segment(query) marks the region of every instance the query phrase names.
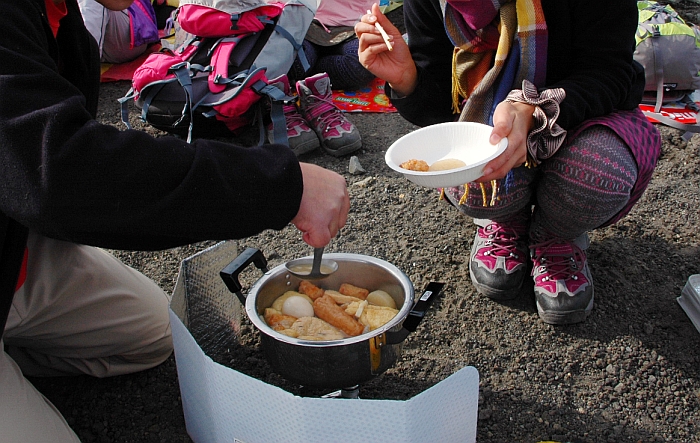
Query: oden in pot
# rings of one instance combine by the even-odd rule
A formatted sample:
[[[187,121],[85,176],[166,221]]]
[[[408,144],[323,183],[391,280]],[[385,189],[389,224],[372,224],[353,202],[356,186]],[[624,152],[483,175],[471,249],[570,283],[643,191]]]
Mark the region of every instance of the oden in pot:
[[[247,250],[222,271],[221,275],[230,290],[239,296],[251,321],[261,333],[262,350],[273,369],[284,378],[304,386],[319,388],[339,389],[353,387],[371,379],[393,366],[400,354],[403,341],[415,328],[427,309],[431,295],[437,294],[439,288],[426,292],[414,307],[414,288],[406,275],[392,264],[377,258],[356,254],[336,253],[323,256],[338,262],[338,270],[326,278],[313,282],[318,286],[327,289],[336,289],[344,282],[371,290],[382,290],[391,295],[399,309],[398,314],[384,326],[356,337],[330,341],[308,341],[290,337],[279,333],[268,327],[261,317],[265,309],[271,306],[274,300],[288,290],[296,290],[301,280],[288,272],[283,264],[267,272],[266,260],[260,251],[251,248]],[[242,293],[238,275],[251,262],[266,273],[250,288],[246,298]]]

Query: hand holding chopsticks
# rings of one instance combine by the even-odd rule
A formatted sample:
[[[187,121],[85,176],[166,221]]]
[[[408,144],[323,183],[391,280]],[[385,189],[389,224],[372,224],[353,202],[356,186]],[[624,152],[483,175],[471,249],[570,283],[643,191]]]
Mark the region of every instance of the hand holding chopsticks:
[[[360,63],[369,71],[377,77],[386,81],[391,90],[392,96],[405,96],[413,92],[417,81],[417,68],[412,58],[408,44],[403,38],[399,29],[390,22],[382,13],[377,3],[374,3],[369,11],[361,17],[359,22],[355,26],[355,32],[359,39],[358,56]]]
[[[375,22],[375,28],[380,32],[389,51],[393,51],[393,47],[392,44],[388,35],[382,26],[377,22]],[[373,13],[369,10],[367,10],[367,14],[371,15]]]

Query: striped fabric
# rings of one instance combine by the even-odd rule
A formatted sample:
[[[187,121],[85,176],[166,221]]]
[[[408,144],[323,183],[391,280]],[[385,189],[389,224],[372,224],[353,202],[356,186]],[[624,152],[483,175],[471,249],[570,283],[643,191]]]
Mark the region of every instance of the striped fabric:
[[[539,0],[441,0],[446,30],[455,47],[453,59],[453,106],[456,112],[461,112],[459,121],[472,121],[490,124],[495,106],[506,98],[510,90],[519,88],[523,80],[528,80],[538,87],[544,86],[547,51],[547,29],[543,12]]]
[[[565,97],[565,91],[561,88],[544,89],[541,94],[533,84],[525,79],[521,90],[512,90],[505,101],[526,103],[536,107],[533,116],[535,121],[534,126],[527,136],[528,159],[526,165],[535,166],[554,155],[564,141],[567,132],[556,123],[559,113],[559,105]]]

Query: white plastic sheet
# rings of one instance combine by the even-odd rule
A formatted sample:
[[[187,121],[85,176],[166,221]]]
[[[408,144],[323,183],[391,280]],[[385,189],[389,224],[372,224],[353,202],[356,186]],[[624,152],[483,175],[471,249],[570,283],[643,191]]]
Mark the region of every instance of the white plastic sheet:
[[[691,320],[695,327],[700,333],[700,274],[695,274],[690,276],[682,291],[682,294],[676,299]]]

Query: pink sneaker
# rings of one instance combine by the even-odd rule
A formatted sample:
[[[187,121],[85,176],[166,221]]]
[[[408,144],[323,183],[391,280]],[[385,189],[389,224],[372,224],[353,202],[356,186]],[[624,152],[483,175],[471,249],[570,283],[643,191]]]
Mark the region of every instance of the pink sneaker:
[[[327,73],[321,73],[299,81],[296,86],[300,99],[300,110],[302,115],[318,136],[325,151],[330,154],[337,157],[351,153],[358,150],[362,147],[362,141],[359,132],[356,128],[335,105],[332,100],[332,93],[330,80]]]
[[[584,321],[593,309],[594,291],[592,279],[584,250],[588,247],[588,236],[585,234],[572,242],[559,239],[551,239],[544,242],[535,244],[530,247],[533,260],[532,274],[534,281],[534,290],[539,316],[545,323],[554,324],[571,324]]]
[[[310,152],[320,147],[319,139],[315,132],[309,127],[299,112],[296,102],[283,105],[283,110],[286,122],[287,137],[290,148],[297,156]],[[271,85],[275,86],[279,89],[286,95],[290,95],[290,87],[287,75],[286,74],[270,81]],[[267,136],[270,143],[274,143],[273,128],[272,122],[267,127]]]

